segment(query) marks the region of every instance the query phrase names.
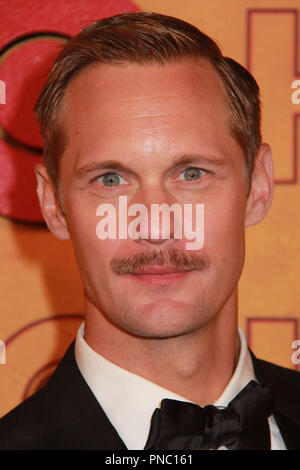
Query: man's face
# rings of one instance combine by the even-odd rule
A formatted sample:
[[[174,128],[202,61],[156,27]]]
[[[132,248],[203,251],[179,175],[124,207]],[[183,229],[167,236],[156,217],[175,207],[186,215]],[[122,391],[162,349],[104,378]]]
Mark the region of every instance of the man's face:
[[[231,134],[222,86],[216,73],[210,65],[204,62],[183,61],[179,63],[164,66],[131,64],[118,66],[94,65],[82,71],[68,86],[59,114],[66,138],[65,150],[62,156],[60,170],[61,192],[65,216],[72,239],[88,303],[99,312],[100,317],[108,318],[112,328],[147,337],[166,337],[179,335],[197,330],[220,314],[232,300],[244,261],[244,230],[247,186],[243,152]],[[127,196],[128,206],[135,203],[144,204],[150,210],[151,204],[192,204],[195,215],[195,204],[204,204],[204,247],[200,250],[185,250],[186,239],[153,239],[148,232],[148,238],[130,239],[99,239],[96,234],[96,226],[100,219],[96,214],[97,206],[106,203],[113,205],[118,215],[119,196]],[[165,274],[155,272],[159,263],[152,260],[155,252],[165,259]],[[113,269],[116,259],[127,274],[120,274]],[[179,254],[179,262],[173,256],[174,252]]]

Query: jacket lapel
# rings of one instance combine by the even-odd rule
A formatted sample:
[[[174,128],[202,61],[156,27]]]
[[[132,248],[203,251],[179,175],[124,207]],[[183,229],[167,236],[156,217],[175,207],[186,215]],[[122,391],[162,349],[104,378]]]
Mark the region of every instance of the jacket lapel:
[[[260,382],[271,386],[274,392],[276,405],[275,407],[274,416],[288,450],[300,450],[300,377],[299,373],[282,367],[277,366],[266,361],[257,359],[250,350],[255,372],[257,378]]]
[[[106,415],[83,378],[77,366],[74,353],[74,342],[73,342],[47,384],[39,393],[38,410],[40,445],[42,449],[110,450],[121,449],[126,450],[126,446],[108,419]]]

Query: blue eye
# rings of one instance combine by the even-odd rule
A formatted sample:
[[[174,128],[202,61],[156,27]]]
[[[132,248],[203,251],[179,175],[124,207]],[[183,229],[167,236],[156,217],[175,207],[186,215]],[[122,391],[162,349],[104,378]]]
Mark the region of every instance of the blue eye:
[[[188,181],[192,181],[200,179],[203,173],[205,173],[205,171],[201,169],[192,167],[184,170],[182,173],[184,175],[184,179]],[[182,179],[181,177],[180,179]]]
[[[114,187],[120,185],[118,184],[124,184],[125,180],[121,176],[116,173],[112,172],[108,173],[106,173],[106,174],[99,177],[98,180],[103,183],[104,186]]]

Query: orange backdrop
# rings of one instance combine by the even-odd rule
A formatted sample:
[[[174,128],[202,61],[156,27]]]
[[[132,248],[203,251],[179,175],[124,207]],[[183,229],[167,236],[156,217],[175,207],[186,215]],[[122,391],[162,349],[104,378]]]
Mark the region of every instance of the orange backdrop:
[[[216,40],[225,54],[232,57],[250,69],[260,84],[263,104],[263,139],[271,144],[274,156],[276,184],[273,204],[269,214],[263,223],[247,230],[247,253],[244,271],[240,284],[240,324],[248,339],[249,344],[258,356],[290,368],[298,368],[292,361],[292,342],[300,337],[298,326],[300,317],[300,291],[299,286],[300,248],[299,238],[300,226],[299,150],[300,134],[300,104],[292,103],[292,82],[300,77],[299,27],[300,0],[253,0],[211,0],[207,2],[196,0],[135,0],[135,4],[139,9],[158,12],[176,16],[193,23]],[[8,217],[6,183],[7,175],[2,173],[0,180],[0,206],[4,215],[0,216],[0,258],[1,266],[0,289],[0,339],[6,343],[6,364],[1,364],[5,359],[0,347],[0,384],[1,390],[0,415],[5,413],[42,385],[75,335],[82,318],[83,307],[81,286],[70,243],[56,240],[43,225],[23,222]],[[125,2],[98,0],[100,17],[117,11]],[[95,9],[89,17],[89,1],[74,0],[86,13],[84,17],[80,14],[76,28],[94,18]],[[9,2],[9,13],[12,17],[22,9],[23,1],[13,0]],[[10,103],[2,104],[0,99],[0,125],[5,119]],[[23,170],[18,172],[14,188],[21,187],[24,176]],[[22,203],[37,197],[27,191],[22,197]],[[49,17],[54,15],[50,5],[56,0],[47,0]],[[27,157],[34,159],[35,148],[27,149]],[[0,143],[0,162],[7,148]],[[1,74],[4,66],[0,50],[0,79],[4,80]],[[5,16],[0,12],[1,29],[5,28]],[[7,90],[14,79],[12,74],[5,82]],[[34,5],[43,4],[43,0],[34,0]],[[103,14],[108,3],[111,10]],[[0,130],[0,140],[6,139]],[[14,145],[6,140],[5,146]],[[65,20],[60,21],[61,31]],[[20,168],[25,163],[20,158]]]

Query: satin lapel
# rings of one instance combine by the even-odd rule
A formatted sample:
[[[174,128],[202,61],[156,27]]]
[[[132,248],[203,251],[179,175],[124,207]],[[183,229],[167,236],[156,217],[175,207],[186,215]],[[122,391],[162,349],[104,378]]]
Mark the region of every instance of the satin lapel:
[[[258,380],[262,383],[271,385],[275,395],[276,407],[274,415],[284,441],[288,450],[300,450],[300,373],[281,367],[277,366],[266,361],[257,359],[250,350],[252,358],[255,373]]]
[[[121,449],[125,450],[127,448],[110,422],[82,376],[77,366],[74,353],[74,343],[72,343],[47,385],[41,391],[38,406],[38,417],[40,424],[40,438],[41,448],[48,449],[113,450]]]

